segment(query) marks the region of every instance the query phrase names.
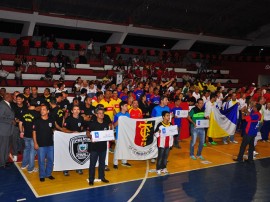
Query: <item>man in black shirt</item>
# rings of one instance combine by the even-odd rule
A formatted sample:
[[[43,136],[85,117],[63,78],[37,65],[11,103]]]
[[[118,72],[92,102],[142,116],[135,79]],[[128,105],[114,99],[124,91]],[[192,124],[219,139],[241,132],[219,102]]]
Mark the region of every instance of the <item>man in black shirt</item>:
[[[90,146],[90,156],[89,177],[89,185],[94,185],[95,173],[95,167],[97,160],[98,158],[99,160],[99,164],[98,173],[99,177],[98,177],[102,182],[109,183],[109,182],[105,177],[105,161],[107,150],[107,143],[106,141],[103,141],[99,142],[92,142]],[[104,108],[96,108],[95,111],[96,117],[97,115],[97,120],[89,123],[89,131],[87,131],[87,136],[91,138],[93,137],[90,134],[91,131],[99,131],[110,130],[109,125],[108,123],[104,121]]]
[[[53,120],[49,118],[49,109],[46,105],[42,105],[41,108],[40,115],[41,113],[41,118],[36,120],[33,127],[33,133],[34,147],[37,151],[38,155],[39,173],[40,181],[43,182],[45,181],[45,177],[50,179],[51,180],[56,179],[52,176],[54,157],[53,136],[54,122]]]
[[[22,118],[22,116],[27,109],[27,107],[24,103],[24,95],[22,94],[18,94],[16,97],[16,103],[15,103],[12,105],[11,106],[14,111],[15,115],[16,127],[15,125],[12,139],[12,149],[13,161],[17,162],[17,158],[18,152],[23,150],[24,141],[20,138],[19,129],[19,122]]]
[[[30,100],[31,100],[30,102],[34,103],[35,107],[36,107],[35,109],[36,111],[40,111],[40,107],[42,103],[43,105],[41,97],[38,95],[38,87],[36,86],[32,86],[31,89],[31,95]]]
[[[55,98],[51,98],[50,103],[50,107],[51,107],[49,115],[51,119],[52,118],[53,119],[55,124],[55,128],[60,131],[62,131],[63,124],[64,114],[63,110],[58,106],[57,107],[57,102]]]
[[[84,103],[81,108],[81,114],[83,117],[85,122],[86,121],[90,121],[93,114],[94,109],[95,109],[92,105],[92,98],[90,97],[86,97],[84,101]]]
[[[67,109],[69,109],[70,103],[68,99],[67,100],[68,95],[68,92],[67,91],[63,91],[62,94],[62,100],[59,104],[61,109],[63,109],[65,111]]]
[[[84,120],[82,116],[80,116],[80,107],[77,105],[73,105],[72,110],[71,109],[72,114],[65,119],[62,131],[68,133],[78,132],[82,132],[83,130],[83,128]],[[75,171],[80,175],[83,174],[83,173],[81,169]],[[65,171],[63,172],[65,176],[69,176],[69,172],[67,171]]]
[[[43,96],[42,94],[41,99],[42,103],[43,103],[49,107],[49,103],[51,98],[50,89],[49,88],[45,88],[44,91]]]
[[[25,147],[23,152],[22,169],[27,169],[29,173],[36,172],[39,170],[35,167],[35,161],[34,163],[36,152],[34,148],[34,144],[32,136],[33,130],[33,124],[36,119],[40,116],[38,112],[35,109],[35,104],[34,102],[30,102],[30,106],[28,108],[22,115],[19,124],[20,133],[20,137],[24,139]]]

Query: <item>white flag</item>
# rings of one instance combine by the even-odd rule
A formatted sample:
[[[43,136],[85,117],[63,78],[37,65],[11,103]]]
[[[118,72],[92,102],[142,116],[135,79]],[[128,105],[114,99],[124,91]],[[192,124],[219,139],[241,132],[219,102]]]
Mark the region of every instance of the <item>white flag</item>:
[[[88,169],[90,164],[90,154],[89,152],[90,140],[91,139],[86,136],[86,132],[76,133],[66,133],[58,131],[55,131],[54,134],[54,171],[72,170],[83,169]],[[107,149],[106,161],[106,165],[108,165],[108,151]]]
[[[156,158],[158,154],[157,141],[156,137],[154,135],[154,131],[158,123],[162,121],[162,117],[151,118],[147,119],[133,119],[123,116],[119,117],[118,124],[118,139],[115,150],[115,159],[138,160],[144,160],[149,159]]]

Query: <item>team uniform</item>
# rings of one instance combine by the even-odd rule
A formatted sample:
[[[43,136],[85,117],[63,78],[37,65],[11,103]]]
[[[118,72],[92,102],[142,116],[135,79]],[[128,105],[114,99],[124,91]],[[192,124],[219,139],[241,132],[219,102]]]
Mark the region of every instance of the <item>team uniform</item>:
[[[101,100],[99,104],[102,104],[103,105],[105,110],[105,114],[107,114],[110,118],[112,121],[114,116],[113,110],[114,112],[114,105],[112,101],[112,100],[111,98],[109,102],[104,99],[102,100]]]
[[[32,136],[34,121],[41,115],[34,110],[28,110],[23,113],[20,121],[22,122],[23,129],[24,135],[24,139],[25,147],[23,153],[22,168],[26,168],[27,167],[28,172],[33,172],[34,170],[34,161],[36,153],[35,149],[34,148],[33,136]]]
[[[141,109],[139,108],[136,109],[132,108],[130,109],[129,110],[130,118],[137,119],[142,119],[143,118],[143,114]]]
[[[243,156],[247,145],[249,145],[248,154],[248,160],[249,162],[253,161],[254,142],[254,140],[257,134],[258,130],[259,123],[261,119],[261,115],[259,112],[255,112],[251,111],[249,116],[246,116],[245,119],[247,123],[245,131],[246,133],[243,137],[239,152],[237,159],[239,162],[243,161]]]
[[[202,158],[201,155],[205,138],[205,132],[204,128],[195,128],[193,124],[191,124],[190,131],[191,129],[191,134],[190,151],[190,157],[193,159],[195,159],[194,152],[194,147],[196,143],[197,135],[200,139],[197,153],[197,156]],[[195,108],[192,108],[189,114],[189,115],[194,123],[196,123],[197,120],[204,120],[205,118],[205,113],[203,108],[201,109],[197,107],[193,107]]]
[[[120,111],[120,102],[121,104],[122,100],[118,98],[116,100],[112,98],[111,101],[111,102],[114,107],[114,109],[115,113],[121,112]]]
[[[37,151],[38,155],[39,173],[39,177],[42,178],[48,177],[52,175],[54,158],[53,136],[54,122],[50,117],[46,120],[39,118],[41,119],[37,119],[33,126],[33,131],[36,131],[36,138],[39,148]]]
[[[168,172],[166,166],[167,165],[167,161],[170,149],[171,146],[172,148],[173,142],[173,136],[162,136],[161,133],[163,133],[164,129],[165,128],[172,125],[171,123],[165,124],[164,122],[160,122],[157,126],[155,130],[155,133],[157,138],[158,154],[156,168],[157,172],[160,176],[161,172],[164,172],[166,175]]]
[[[95,177],[95,168],[97,160],[99,159],[98,175],[98,179],[102,179],[101,180],[105,179],[105,162],[107,150],[107,141],[100,141],[102,142],[98,142],[92,143],[90,145],[90,156],[89,175],[89,182],[92,182],[93,184]],[[109,130],[109,123],[103,120],[103,123],[99,123],[98,121],[93,121],[89,122],[89,131],[100,131]]]

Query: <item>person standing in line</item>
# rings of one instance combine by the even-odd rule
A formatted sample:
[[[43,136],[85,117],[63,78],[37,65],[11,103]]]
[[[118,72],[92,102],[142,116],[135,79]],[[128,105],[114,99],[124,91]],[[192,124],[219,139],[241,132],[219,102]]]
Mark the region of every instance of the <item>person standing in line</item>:
[[[0,129],[1,127],[0,134],[0,168],[6,168],[8,165],[8,161],[10,144],[14,129],[15,125],[15,115],[12,109],[11,108],[10,103],[12,102],[12,98],[11,94],[7,93],[3,94],[3,99],[0,103]]]
[[[81,132],[83,132],[84,120],[84,119],[80,114],[80,107],[77,105],[73,105],[72,110],[71,109],[72,114],[65,119],[62,131],[66,133]],[[80,169],[76,170],[76,172],[80,175],[84,174],[82,173],[84,172]],[[69,176],[69,171],[65,170],[63,172],[65,176]]]
[[[261,115],[259,111],[261,110],[261,104],[256,103],[252,108],[252,111],[250,112],[245,108],[243,111],[243,120],[244,118],[247,122],[246,128],[245,129],[246,133],[243,137],[243,139],[240,148],[239,153],[236,159],[233,159],[238,162],[243,162],[243,156],[246,149],[246,146],[249,145],[248,153],[248,157],[247,162],[249,163],[253,163],[254,142],[256,136],[259,128],[259,123],[261,119]]]
[[[24,139],[25,148],[24,146],[22,165],[21,169],[27,169],[29,174],[30,173],[37,172],[38,170],[35,166],[35,158],[36,152],[34,148],[33,133],[33,126],[34,122],[39,116],[38,112],[35,109],[35,103],[30,101],[28,109],[22,114],[19,124],[20,135],[21,136],[19,137]]]
[[[161,175],[161,173],[168,174],[167,165],[167,161],[169,154],[170,148],[172,147],[173,143],[173,136],[163,136],[162,133],[164,132],[164,128],[168,127],[172,125],[170,122],[170,112],[168,111],[163,111],[162,114],[163,121],[158,124],[155,130],[155,134],[157,138],[158,154],[156,166],[156,169],[157,175]]]
[[[49,110],[48,106],[42,104],[40,114],[41,114],[41,118],[37,119],[34,124],[33,127],[33,133],[34,147],[37,151],[38,155],[39,175],[40,181],[44,182],[46,177],[47,178],[51,180],[52,180],[56,179],[52,176],[54,157],[54,148],[53,144],[54,122],[53,120],[49,118]]]
[[[116,130],[116,133],[115,144],[117,144],[118,134],[118,120],[120,116],[125,116],[130,118],[130,116],[128,112],[128,105],[126,101],[122,101],[120,104],[120,112],[115,115],[114,118],[114,126]],[[118,159],[115,159],[114,157],[113,164],[114,164],[113,167],[114,169],[118,169]],[[127,167],[131,167],[131,164],[128,163],[126,159],[125,161],[123,158],[122,163],[122,165]]]
[[[197,101],[197,106],[193,107],[189,113],[188,119],[191,123],[190,129],[191,131],[190,153],[190,158],[194,160],[195,160],[198,158],[202,160],[204,160],[204,157],[202,156],[202,152],[204,144],[205,138],[205,129],[203,128],[197,128],[196,121],[199,120],[204,120],[205,118],[205,113],[203,108],[204,102],[203,104],[203,99],[199,98]],[[195,157],[194,153],[194,145],[195,147],[197,137],[199,137],[199,144],[197,154]]]
[[[98,158],[99,160],[98,175],[98,179],[102,179],[100,180],[105,183],[110,183],[108,182],[110,181],[105,178],[105,162],[107,150],[107,141],[102,141],[98,142],[91,142],[90,147],[90,155],[89,176],[89,185],[94,185],[95,173],[95,168]],[[96,120],[92,121],[89,122],[88,130],[86,134],[91,139],[93,138],[92,137],[90,133],[92,131],[100,131],[109,130],[110,128],[109,123],[105,121],[104,120],[104,108],[96,108],[95,111],[96,116]]]
[[[180,136],[181,120],[182,118],[180,116],[180,112],[182,109],[180,106],[181,100],[179,98],[175,98],[175,102],[174,100],[175,105],[171,110],[172,113],[174,118],[174,124],[178,126],[178,136],[177,134],[174,138],[174,147],[178,148],[179,150],[181,147],[179,141],[180,143]]]
[[[151,117],[157,117],[162,116],[162,112],[165,111],[170,111],[169,107],[167,106],[168,104],[168,98],[165,96],[161,96],[160,99],[160,104],[154,107],[151,114]],[[155,159],[151,159],[151,163],[155,163],[156,160]]]

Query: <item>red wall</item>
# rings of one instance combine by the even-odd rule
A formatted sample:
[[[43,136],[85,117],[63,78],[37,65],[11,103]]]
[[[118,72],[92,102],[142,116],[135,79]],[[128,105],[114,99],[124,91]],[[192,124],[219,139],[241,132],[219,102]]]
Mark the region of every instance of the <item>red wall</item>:
[[[270,75],[270,62],[234,62],[224,61],[221,66],[225,68],[223,69],[227,69],[231,72],[229,72],[230,78],[235,79],[239,79],[239,83],[243,84],[244,85],[249,85],[254,82],[255,83],[257,84],[258,82],[258,75]]]

